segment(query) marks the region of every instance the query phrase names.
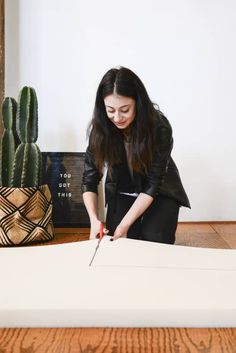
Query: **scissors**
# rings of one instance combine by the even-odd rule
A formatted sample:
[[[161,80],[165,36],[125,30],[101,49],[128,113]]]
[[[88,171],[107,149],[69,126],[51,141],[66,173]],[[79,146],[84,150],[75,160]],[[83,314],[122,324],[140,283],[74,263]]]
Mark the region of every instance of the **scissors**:
[[[91,261],[89,265],[90,267],[92,263],[98,249],[101,241],[104,235],[103,231],[104,227],[103,223],[100,223],[100,225],[99,238],[98,243],[93,256]]]

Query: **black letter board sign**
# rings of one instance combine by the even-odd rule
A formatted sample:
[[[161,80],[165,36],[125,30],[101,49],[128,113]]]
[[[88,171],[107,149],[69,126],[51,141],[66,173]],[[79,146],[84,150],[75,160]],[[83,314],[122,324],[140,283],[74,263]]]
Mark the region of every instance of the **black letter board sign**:
[[[42,152],[43,166],[43,184],[48,184],[49,187],[52,194],[53,204],[53,223],[55,227],[88,227],[90,226],[88,214],[83,203],[81,191],[81,183],[84,166],[84,159],[85,153],[81,152]]]

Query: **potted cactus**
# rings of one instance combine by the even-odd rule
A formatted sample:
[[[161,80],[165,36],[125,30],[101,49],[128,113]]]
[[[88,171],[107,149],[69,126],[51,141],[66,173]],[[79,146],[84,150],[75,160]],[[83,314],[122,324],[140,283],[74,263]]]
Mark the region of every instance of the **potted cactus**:
[[[48,185],[41,185],[41,180],[42,162],[41,153],[36,143],[38,135],[38,106],[36,93],[34,89],[30,87],[23,87],[19,95],[18,103],[12,98],[8,97],[4,99],[2,106],[2,112],[4,128],[1,144],[0,157],[0,246],[6,246],[25,245],[30,243],[50,240],[54,236],[52,220],[52,197]]]

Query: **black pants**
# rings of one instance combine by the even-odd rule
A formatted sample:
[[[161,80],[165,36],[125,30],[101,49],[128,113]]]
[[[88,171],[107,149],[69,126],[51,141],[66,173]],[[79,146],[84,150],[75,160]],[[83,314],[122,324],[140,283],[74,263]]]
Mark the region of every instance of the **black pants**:
[[[127,236],[129,238],[150,241],[170,244],[174,244],[179,212],[179,204],[174,200],[164,196],[158,195],[149,207],[143,214],[142,216],[137,219],[129,229]],[[109,231],[109,235],[113,235],[114,231],[134,202],[136,198],[128,195],[118,194],[115,198],[109,201],[107,213],[106,226]]]

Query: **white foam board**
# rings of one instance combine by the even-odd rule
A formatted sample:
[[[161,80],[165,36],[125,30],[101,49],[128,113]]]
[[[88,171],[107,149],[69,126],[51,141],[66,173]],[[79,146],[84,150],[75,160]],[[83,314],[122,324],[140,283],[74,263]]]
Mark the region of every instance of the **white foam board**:
[[[124,239],[111,242],[104,236],[91,267],[89,264],[98,241],[94,240],[75,243],[37,247],[13,248],[0,248],[1,279],[0,286],[0,327],[151,327],[236,327],[236,250],[220,250],[184,247]]]
[[[207,269],[218,270],[236,270],[236,250],[228,249],[218,249],[202,248],[181,246],[158,243],[139,240],[133,240],[124,238],[120,238],[115,241],[111,242],[110,237],[106,236],[103,239],[92,265],[95,266],[102,266],[137,267],[146,267],[184,269],[197,269],[202,270]]]

